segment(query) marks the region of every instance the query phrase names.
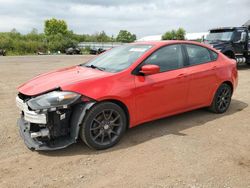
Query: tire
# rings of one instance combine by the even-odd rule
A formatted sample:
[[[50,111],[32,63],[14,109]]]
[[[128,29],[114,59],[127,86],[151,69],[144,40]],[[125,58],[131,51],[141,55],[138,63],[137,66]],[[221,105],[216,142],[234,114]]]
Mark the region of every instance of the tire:
[[[249,65],[250,65],[250,58],[249,56],[246,60],[246,64]]]
[[[121,107],[113,103],[109,102],[101,102],[94,105],[86,115],[82,123],[80,131],[80,136],[84,143],[91,148],[101,150],[109,148],[113,146],[119,142],[125,131],[127,126],[127,119],[125,113]]]
[[[227,111],[230,105],[231,101],[232,94],[232,90],[231,86],[225,83],[223,83],[218,89],[215,94],[213,101],[210,107],[209,106],[210,111],[214,112],[215,113],[219,114],[223,113]]]

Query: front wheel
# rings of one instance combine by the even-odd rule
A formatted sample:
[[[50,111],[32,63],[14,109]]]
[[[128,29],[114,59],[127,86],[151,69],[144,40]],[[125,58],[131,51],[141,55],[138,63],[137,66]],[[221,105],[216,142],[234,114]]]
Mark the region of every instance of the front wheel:
[[[228,84],[224,83],[218,88],[218,89],[215,95],[212,103],[209,109],[213,112],[216,113],[222,113],[226,112],[230,105],[231,101],[232,93],[232,89]]]
[[[83,121],[80,132],[80,136],[83,141],[91,148],[98,149],[98,150],[110,148],[111,147],[118,143],[126,129],[127,121],[126,115],[121,107],[113,103],[109,102],[103,102],[93,106],[90,110],[86,115]]]

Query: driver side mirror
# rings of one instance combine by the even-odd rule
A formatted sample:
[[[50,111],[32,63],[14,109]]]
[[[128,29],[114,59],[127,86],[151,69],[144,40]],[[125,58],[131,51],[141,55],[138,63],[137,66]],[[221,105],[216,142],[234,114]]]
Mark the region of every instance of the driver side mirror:
[[[246,32],[242,32],[241,35],[240,43],[241,42],[245,42],[246,40]]]
[[[147,64],[149,65],[143,65],[141,68],[140,73],[144,74],[145,75],[150,75],[155,74],[160,72],[160,67],[157,65]]]

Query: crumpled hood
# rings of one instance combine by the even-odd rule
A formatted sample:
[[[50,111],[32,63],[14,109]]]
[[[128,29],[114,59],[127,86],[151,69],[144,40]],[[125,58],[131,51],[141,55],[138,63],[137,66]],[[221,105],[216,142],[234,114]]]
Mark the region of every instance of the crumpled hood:
[[[26,95],[32,96],[47,92],[48,91],[58,88],[62,88],[71,84],[81,82],[82,82],[83,85],[85,80],[86,81],[106,77],[110,75],[112,75],[112,73],[96,70],[97,69],[88,68],[81,66],[76,66],[72,67],[66,68],[51,72],[40,75],[34,78],[20,86],[19,85],[18,91]]]

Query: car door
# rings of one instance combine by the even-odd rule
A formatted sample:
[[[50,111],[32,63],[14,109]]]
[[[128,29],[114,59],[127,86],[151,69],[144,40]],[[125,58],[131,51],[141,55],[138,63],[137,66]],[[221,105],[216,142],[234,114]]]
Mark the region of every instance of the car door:
[[[197,45],[189,44],[185,44],[186,53],[189,61],[189,66],[188,70],[190,78],[189,90],[188,99],[188,104],[189,108],[192,108],[197,106],[208,105],[209,102],[213,93],[213,92],[217,86],[217,77],[216,70],[217,66],[216,64],[217,54],[214,52],[204,47]]]
[[[242,30],[239,30],[235,31],[233,37],[234,35],[233,40],[233,46],[235,53],[235,55],[239,56],[244,54],[245,53],[247,49],[246,39],[245,37],[245,41],[241,41],[241,37],[242,33],[245,33],[246,36],[246,30],[245,32],[242,28]]]
[[[160,72],[152,75],[148,75],[144,76],[140,75],[135,76],[135,101],[138,114],[137,113],[137,118],[139,122],[143,122],[151,120],[172,114],[186,107],[188,86],[188,78],[186,70],[184,67],[184,62],[185,60],[182,51],[182,46],[178,44],[176,45],[169,45],[161,48],[149,56],[140,66],[148,64],[152,64],[160,66]]]

